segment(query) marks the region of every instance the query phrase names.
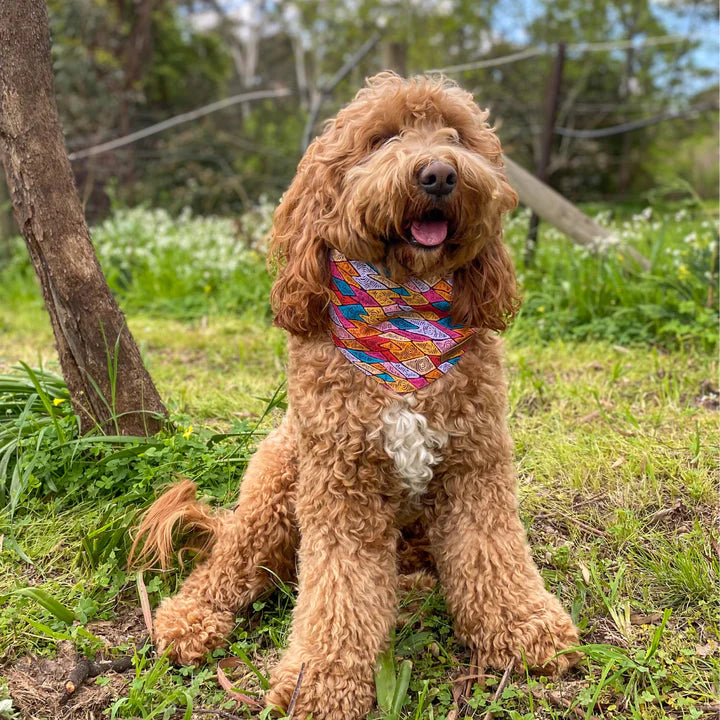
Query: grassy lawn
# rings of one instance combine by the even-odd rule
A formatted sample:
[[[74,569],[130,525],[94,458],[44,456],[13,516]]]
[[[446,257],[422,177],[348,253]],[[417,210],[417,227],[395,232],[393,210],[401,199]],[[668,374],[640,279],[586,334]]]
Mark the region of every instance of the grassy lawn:
[[[720,677],[720,544],[713,524],[717,508],[718,403],[716,354],[708,344],[707,320],[699,321],[695,341],[669,343],[629,342],[621,335],[576,330],[601,321],[597,316],[558,337],[545,324],[571,321],[568,307],[553,306],[549,284],[527,298],[531,309],[507,335],[511,421],[519,475],[521,511],[537,563],[549,587],[571,611],[580,628],[587,659],[566,678],[556,681],[516,675],[494,701],[501,672],[470,680],[471,654],[455,642],[440,591],[404,593],[387,669],[400,672],[402,660],[413,662],[407,698],[399,717],[405,720],[483,718],[490,708],[495,718],[700,718],[717,712]],[[100,441],[83,449],[29,433],[35,462],[13,514],[0,510],[0,717],[103,717],[192,717],[186,708],[223,710],[239,717],[259,716],[228,699],[217,683],[215,667],[173,669],[146,648],[135,574],[124,571],[128,529],[156,489],[183,473],[197,480],[212,501],[231,504],[255,440],[280,419],[282,402],[266,413],[270,399],[284,379],[284,338],[261,312],[232,312],[222,303],[206,312],[181,313],[130,308],[128,322],[176,425],[174,430],[138,447],[120,448]],[[215,653],[248,659],[229,674],[236,686],[257,691],[285,642],[293,600],[292,588],[281,587],[240,618],[228,651]],[[0,376],[19,360],[57,371],[50,328],[35,290],[22,284],[0,302]],[[64,703],[63,686],[79,654],[102,657],[134,655],[134,669],[121,675],[100,674]],[[151,604],[175,590],[187,569],[145,576]],[[72,417],[59,414],[60,430],[72,438]],[[75,618],[64,622],[52,598],[66,606]],[[197,307],[208,294],[205,285],[196,292]],[[35,595],[16,592],[28,587],[43,591]],[[235,434],[210,442],[216,433]],[[12,711],[1,704],[12,695]],[[381,683],[381,699],[390,691]]]

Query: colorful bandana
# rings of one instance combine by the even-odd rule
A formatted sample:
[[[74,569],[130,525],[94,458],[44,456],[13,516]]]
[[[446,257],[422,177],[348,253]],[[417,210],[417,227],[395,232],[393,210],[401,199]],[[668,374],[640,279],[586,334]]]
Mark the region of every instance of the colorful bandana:
[[[453,324],[450,315],[452,277],[441,279],[431,285],[412,277],[400,286],[385,273],[367,262],[346,259],[339,251],[332,251],[330,259],[332,302],[330,307],[331,329],[333,340],[344,356],[360,370],[397,393],[408,393],[423,387],[441,377],[459,361],[476,329]]]

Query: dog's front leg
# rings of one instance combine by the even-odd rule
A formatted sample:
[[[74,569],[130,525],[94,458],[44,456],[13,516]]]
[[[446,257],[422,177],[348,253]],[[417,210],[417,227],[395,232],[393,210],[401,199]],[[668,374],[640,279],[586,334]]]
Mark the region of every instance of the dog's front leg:
[[[397,539],[394,507],[381,493],[381,469],[356,434],[339,431],[323,437],[305,438],[300,463],[297,512],[301,533],[299,557],[299,594],[293,617],[289,646],[272,675],[267,703],[286,709],[304,666],[294,717],[305,719],[311,713],[314,720],[352,720],[365,717],[374,702],[374,668],[378,654],[386,644],[394,621],[396,604],[396,577],[395,558]]]
[[[429,536],[449,608],[453,612],[458,637],[477,650],[481,664],[502,668],[511,662],[520,670],[525,663],[546,673],[561,672],[580,657],[576,653],[555,655],[578,642],[577,630],[556,597],[548,592],[532,559],[517,509],[515,473],[511,463],[509,440],[499,432],[473,448],[467,438],[455,438],[456,447],[448,447],[447,461],[440,473],[442,482],[429,529]]]

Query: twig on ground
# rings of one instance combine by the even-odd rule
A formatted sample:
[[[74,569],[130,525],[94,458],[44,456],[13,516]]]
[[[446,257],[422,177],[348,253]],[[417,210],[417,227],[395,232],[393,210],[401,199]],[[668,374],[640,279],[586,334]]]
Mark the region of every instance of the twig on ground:
[[[474,668],[475,674],[471,673],[466,679],[463,695],[465,697],[469,697],[472,690],[473,683],[478,682],[478,683],[485,679],[484,673],[482,669],[481,670],[479,655],[477,651],[474,651],[471,656],[471,662],[470,666],[471,672]]]
[[[152,614],[148,595],[144,580],[142,571],[138,571],[137,576],[137,585],[141,607],[146,628],[148,631],[150,638],[154,638]]]
[[[572,509],[576,510],[581,507],[591,504],[597,504],[597,502],[605,497],[605,493],[600,492],[578,501],[573,501]]]
[[[567,514],[560,510],[556,510],[556,513],[563,518],[589,533],[602,538],[606,539],[610,537],[609,533],[606,532],[593,527]]]
[[[630,613],[630,625],[647,625],[659,623],[662,619],[662,613],[658,612],[653,612],[648,614],[640,613]]]
[[[71,695],[77,691],[87,679],[109,672],[122,673],[132,668],[132,656],[124,656],[117,659],[97,662],[84,659],[78,662],[71,672],[65,684],[65,695],[61,703],[67,702]]]
[[[297,682],[290,701],[286,714],[287,718],[291,719],[296,705],[304,674],[305,670],[305,663],[302,663],[298,676]]]
[[[477,681],[480,679],[480,675],[471,674],[469,675],[462,675],[452,680],[453,684],[464,683],[470,681]]]
[[[514,665],[514,661],[511,661],[506,668],[494,695],[492,701],[494,703],[498,701],[509,682],[510,677]],[[483,720],[491,720],[494,716],[492,711],[488,710],[484,715]]]
[[[624,430],[613,425],[608,423],[613,431],[619,434],[624,437],[633,438],[638,436],[638,434],[633,432]]]
[[[227,711],[218,709],[193,709],[193,714],[214,714],[227,720],[242,720],[242,718]]]
[[[703,712],[712,713],[716,713],[720,718],[720,701],[716,702],[701,704],[696,707]]]
[[[531,690],[532,695],[537,699],[541,700],[545,700],[556,707],[565,709],[576,716],[582,718],[586,718],[586,713],[579,707],[575,706],[571,706],[571,701],[564,698],[556,692],[546,690],[544,691],[536,688]],[[590,715],[587,720],[600,720],[594,715]]]

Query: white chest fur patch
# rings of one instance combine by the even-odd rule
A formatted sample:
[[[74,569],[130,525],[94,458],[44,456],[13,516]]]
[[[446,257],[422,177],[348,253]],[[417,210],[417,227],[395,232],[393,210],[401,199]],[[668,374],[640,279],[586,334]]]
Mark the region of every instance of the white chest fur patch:
[[[382,415],[384,448],[388,455],[394,462],[397,473],[402,479],[404,487],[413,495],[423,495],[433,475],[433,468],[443,459],[439,451],[447,443],[448,436],[446,432],[429,427],[427,420],[422,414],[411,409],[417,403],[412,396],[404,396],[385,410]]]

